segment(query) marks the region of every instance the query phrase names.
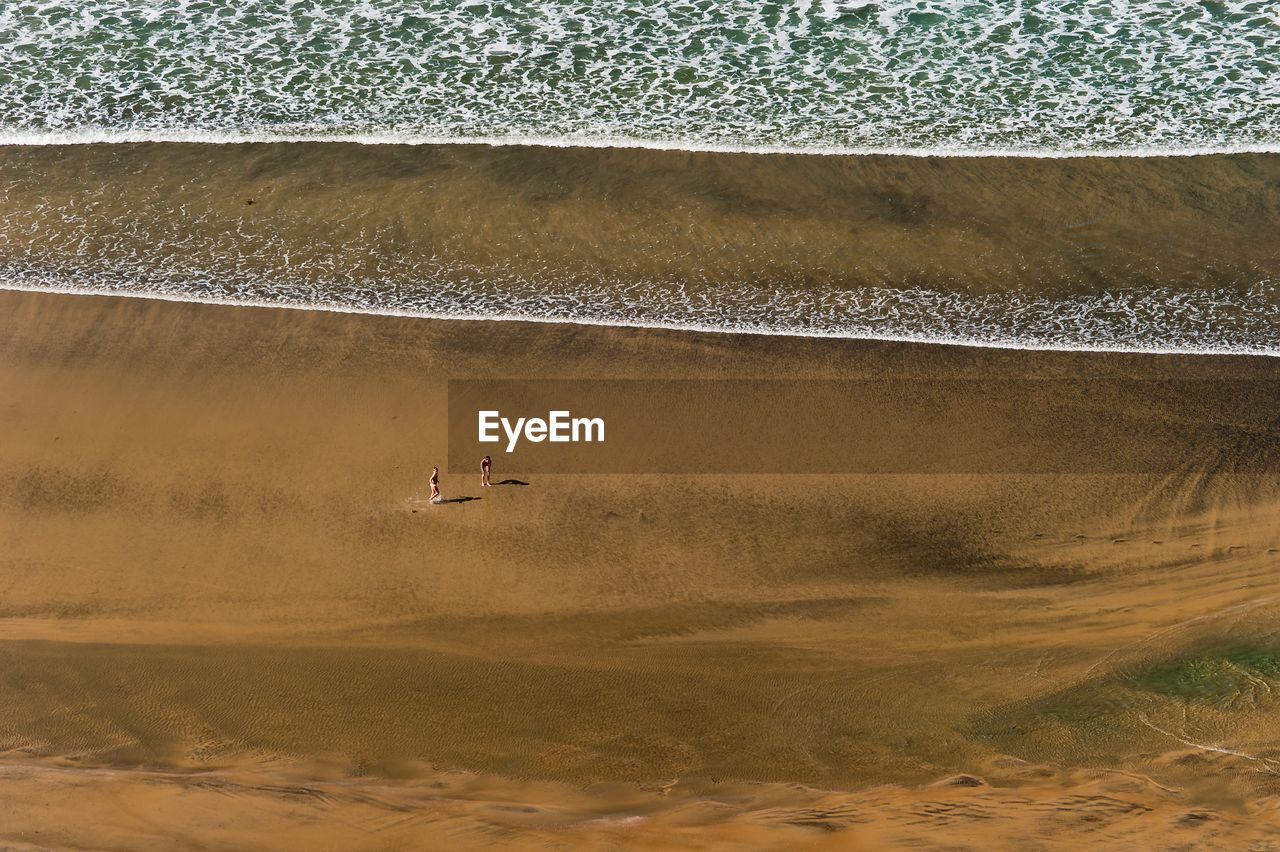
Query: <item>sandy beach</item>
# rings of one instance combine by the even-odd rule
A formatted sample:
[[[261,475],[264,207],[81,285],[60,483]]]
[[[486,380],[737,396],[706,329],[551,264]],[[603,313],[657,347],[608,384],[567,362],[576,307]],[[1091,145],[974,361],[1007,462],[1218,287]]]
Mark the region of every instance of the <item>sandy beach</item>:
[[[566,850],[1280,851],[1280,27],[1262,3],[1043,0],[1022,4],[323,0],[282,3],[33,0],[0,11],[0,850]]]
[[[444,461],[448,378],[1037,378],[1274,381],[1280,364],[1271,358],[1061,353],[538,324],[426,320],[3,291],[0,296],[0,658],[0,842],[22,848],[200,843],[207,848],[270,848],[283,843],[373,849],[417,844],[685,848],[905,844],[943,847],[1274,843],[1280,776],[1272,684],[1280,676],[1277,481],[1249,462],[1274,446],[1274,427],[1226,404],[1188,406],[1177,416],[1225,428],[1248,420],[1257,446],[1197,449],[1176,472],[1008,474],[736,476],[538,475],[528,487],[478,490],[478,475],[445,473],[445,491],[484,499],[423,508],[428,471]],[[1124,415],[1125,399],[1103,397],[1078,403],[1102,424]],[[1009,452],[1044,453],[1061,441],[1048,434]]]

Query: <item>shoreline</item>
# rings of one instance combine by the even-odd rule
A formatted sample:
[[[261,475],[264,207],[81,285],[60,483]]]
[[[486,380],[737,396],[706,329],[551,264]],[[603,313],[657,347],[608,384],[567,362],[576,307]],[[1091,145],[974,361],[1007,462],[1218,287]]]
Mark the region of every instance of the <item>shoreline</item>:
[[[552,322],[719,333],[913,341],[1047,351],[1280,352],[1280,293],[1272,284],[1280,270],[1270,211],[1280,204],[1280,156],[1240,155],[1178,160],[1064,160],[855,157],[825,158],[510,147],[317,144],[157,145],[13,147],[0,164],[0,184],[10,187],[0,208],[0,224],[12,238],[0,249],[0,285],[62,292],[143,293],[203,302],[293,306],[425,317]]]
[[[859,147],[845,146],[801,146],[699,142],[618,137],[510,135],[480,136],[402,133],[301,133],[231,130],[113,130],[94,128],[66,131],[26,131],[0,128],[0,145],[28,147],[66,145],[171,143],[216,144],[272,144],[343,143],[373,146],[382,145],[434,146],[447,145],[667,151],[671,152],[832,157],[883,156],[923,158],[974,159],[1005,158],[1029,159],[1164,158],[1170,159],[1241,154],[1280,154],[1280,140],[1263,143],[1050,149],[921,147],[909,146]]]
[[[138,299],[173,303],[328,313],[358,316],[375,316],[447,322],[513,323],[539,325],[556,325],[665,331],[683,333],[774,338],[795,338],[819,340],[858,341],[1012,351],[1134,355],[1203,356],[1207,357],[1230,356],[1271,358],[1280,357],[1280,348],[1234,349],[1157,348],[1115,345],[1064,345],[995,341],[972,338],[936,338],[901,335],[862,335],[751,328],[720,327],[698,324],[632,322],[515,315],[471,315],[434,313],[333,304],[307,304],[269,301],[187,297],[161,293],[28,286],[0,282],[0,292]]]

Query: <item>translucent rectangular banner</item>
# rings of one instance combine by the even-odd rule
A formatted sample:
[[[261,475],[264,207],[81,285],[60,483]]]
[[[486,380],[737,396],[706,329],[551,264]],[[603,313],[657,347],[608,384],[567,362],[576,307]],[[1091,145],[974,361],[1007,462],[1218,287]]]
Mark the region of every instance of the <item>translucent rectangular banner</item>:
[[[471,472],[487,454],[504,473],[732,473],[1161,473],[1195,468],[1224,473],[1254,473],[1280,471],[1280,383],[1260,380],[1235,381],[1112,379],[1087,381],[996,377],[991,379],[707,380],[451,380],[449,384],[449,472]]]

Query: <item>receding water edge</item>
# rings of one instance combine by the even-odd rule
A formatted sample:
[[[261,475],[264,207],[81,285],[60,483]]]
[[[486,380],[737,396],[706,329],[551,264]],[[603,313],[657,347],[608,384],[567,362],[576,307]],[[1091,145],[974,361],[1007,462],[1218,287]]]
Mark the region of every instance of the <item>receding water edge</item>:
[[[606,149],[635,149],[673,152],[816,156],[882,156],[936,158],[1011,158],[1034,159],[1116,158],[1175,158],[1246,154],[1280,154],[1280,139],[1265,142],[1101,147],[1084,145],[1077,147],[956,146],[777,144],[738,143],[676,138],[649,138],[620,135],[458,135],[447,133],[381,131],[368,133],[308,131],[232,130],[173,129],[133,130],[87,127],[63,131],[0,128],[0,146],[22,146],[113,145],[159,143],[225,144],[230,145],[286,143],[339,143],[375,146],[407,145],[414,146],[463,145],[474,146]]]
[[[1253,356],[1280,357],[1280,347],[1220,346],[1171,346],[1113,343],[1066,343],[1029,340],[919,334],[863,333],[836,330],[826,331],[814,329],[796,330],[758,326],[671,322],[541,316],[522,314],[473,314],[372,307],[328,302],[304,303],[236,298],[74,287],[29,285],[20,282],[0,281],[0,291],[76,296],[116,297],[167,302],[235,307],[313,311],[415,319],[472,322],[505,322],[643,329],[700,333],[847,340],[1031,351],[1083,352],[1154,355]]]

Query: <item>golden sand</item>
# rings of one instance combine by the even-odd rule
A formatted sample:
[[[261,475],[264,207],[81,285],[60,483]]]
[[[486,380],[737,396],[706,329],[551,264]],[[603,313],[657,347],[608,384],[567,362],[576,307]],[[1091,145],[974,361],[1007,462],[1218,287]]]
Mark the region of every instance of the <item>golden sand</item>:
[[[1280,770],[1272,692],[1277,684],[1280,520],[1275,477],[1239,464],[1239,447],[1197,455],[1175,472],[1144,474],[537,476],[527,488],[478,489],[478,475],[445,474],[445,491],[484,499],[422,508],[429,468],[444,459],[446,380],[461,377],[1145,377],[1161,379],[1280,378],[1274,359],[1052,353],[487,322],[451,322],[0,292],[0,842],[23,847],[190,845],[225,848],[549,845],[686,847],[915,844],[953,847],[1206,844],[1231,847],[1273,836]],[[1197,407],[1182,416],[1236,421],[1238,412]],[[1106,397],[1090,410],[1109,423],[1125,401]]]

